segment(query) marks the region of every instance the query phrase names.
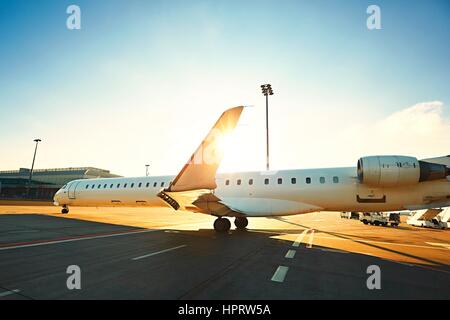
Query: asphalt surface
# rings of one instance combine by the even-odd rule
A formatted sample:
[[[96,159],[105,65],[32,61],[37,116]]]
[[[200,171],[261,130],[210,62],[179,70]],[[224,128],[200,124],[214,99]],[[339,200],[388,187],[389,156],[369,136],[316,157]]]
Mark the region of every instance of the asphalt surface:
[[[450,231],[414,228],[401,224],[399,228],[367,226],[355,220],[341,219],[337,213],[316,213],[279,219],[251,218],[247,232],[232,230],[227,234],[218,234],[212,229],[213,217],[160,209],[133,209],[71,208],[69,215],[60,215],[55,207],[0,207],[0,300],[15,299],[450,299]],[[80,266],[81,274],[81,289],[68,290],[67,281],[71,275],[66,272],[70,265]],[[381,289],[369,290],[367,286],[367,268],[372,265],[379,266]]]

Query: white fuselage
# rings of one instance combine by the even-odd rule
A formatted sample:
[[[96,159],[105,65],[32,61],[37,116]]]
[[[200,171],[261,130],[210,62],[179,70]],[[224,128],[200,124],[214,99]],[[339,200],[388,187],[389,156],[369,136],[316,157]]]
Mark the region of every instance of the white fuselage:
[[[335,168],[250,172],[244,172],[228,174],[216,174],[217,187],[213,192],[222,202],[235,211],[250,216],[275,216],[299,214],[317,211],[378,211],[415,210],[436,207],[450,206],[450,178],[418,183],[409,186],[390,188],[379,188],[367,186],[358,182],[355,166],[346,168]],[[90,179],[74,180],[59,190],[54,197],[55,205],[80,206],[144,206],[167,207],[168,205],[156,195],[162,190],[168,187],[175,176],[154,176],[148,177]]]

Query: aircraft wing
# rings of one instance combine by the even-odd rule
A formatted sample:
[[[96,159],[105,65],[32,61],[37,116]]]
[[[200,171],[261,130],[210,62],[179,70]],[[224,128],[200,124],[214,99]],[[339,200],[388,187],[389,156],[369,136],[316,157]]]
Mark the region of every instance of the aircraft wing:
[[[212,199],[213,193],[212,191],[217,187],[215,179],[217,170],[223,157],[223,143],[226,136],[234,130],[236,126],[244,107],[240,106],[226,110],[220,117],[210,131],[173,181],[170,186],[159,193],[158,196],[175,209],[193,210],[203,212],[209,211],[204,205],[203,199]]]

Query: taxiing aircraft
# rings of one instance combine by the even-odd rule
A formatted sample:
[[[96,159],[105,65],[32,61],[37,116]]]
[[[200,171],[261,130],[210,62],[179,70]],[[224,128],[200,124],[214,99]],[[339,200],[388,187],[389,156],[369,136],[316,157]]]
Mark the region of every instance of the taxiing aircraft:
[[[222,145],[225,138],[236,126],[244,107],[240,106],[225,111],[177,176],[156,176],[125,178],[83,179],[71,181],[57,192],[54,197],[54,204],[62,207],[62,213],[69,213],[69,206],[131,206],[170,207],[174,209],[198,212],[215,216],[214,229],[219,232],[227,232],[232,225],[226,217],[234,217],[237,229],[245,229],[248,224],[247,217],[264,217],[294,215],[320,211],[352,211],[375,212],[405,210],[417,210],[450,206],[450,155],[420,160],[414,157],[395,155],[367,156],[359,159],[356,167],[349,167],[314,169],[247,172],[216,174],[223,155]]]

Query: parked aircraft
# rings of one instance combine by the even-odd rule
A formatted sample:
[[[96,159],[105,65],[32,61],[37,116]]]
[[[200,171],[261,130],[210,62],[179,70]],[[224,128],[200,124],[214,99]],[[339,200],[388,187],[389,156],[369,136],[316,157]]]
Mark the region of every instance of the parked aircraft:
[[[176,210],[185,210],[217,216],[213,228],[221,233],[230,230],[231,224],[227,217],[234,217],[236,227],[243,230],[248,226],[248,217],[260,217],[293,215],[319,211],[354,211],[375,212],[405,210],[416,210],[450,206],[450,155],[419,160],[412,156],[390,155],[367,156],[359,159],[356,167],[340,167],[334,168],[241,172],[216,174],[223,155],[222,147],[224,138],[235,128],[244,107],[240,106],[225,111],[179,173],[175,176],[154,176],[123,178],[84,179],[71,181],[57,192],[54,197],[54,204],[62,207],[62,213],[69,213],[69,206],[131,206],[170,207]]]

